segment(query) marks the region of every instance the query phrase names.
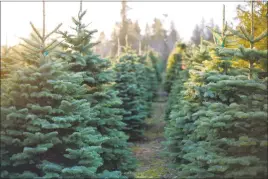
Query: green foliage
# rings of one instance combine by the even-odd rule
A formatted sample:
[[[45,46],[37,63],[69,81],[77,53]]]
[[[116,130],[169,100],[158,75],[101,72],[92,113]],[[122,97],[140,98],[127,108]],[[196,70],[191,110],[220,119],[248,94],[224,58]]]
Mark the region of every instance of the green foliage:
[[[169,120],[170,118],[170,112],[171,112],[173,107],[181,100],[179,95],[181,90],[183,89],[183,85],[186,81],[188,78],[188,70],[183,70],[182,72],[181,70],[177,76],[177,79],[175,81],[173,86],[172,84],[172,88],[168,98],[167,106],[165,112],[165,120]]]
[[[196,94],[194,90],[199,88],[202,80],[202,76],[196,77],[198,76],[194,74],[201,74],[201,70],[205,68],[202,63],[198,57],[202,57],[207,56],[207,52],[202,52],[197,47],[193,53],[194,56],[192,58],[197,60],[192,60],[192,65],[193,63],[195,67],[194,71],[193,69],[181,71],[180,74],[181,74],[174,84],[172,90],[171,94],[169,96],[168,105],[166,113],[166,120],[170,120],[169,121],[165,129],[165,135],[167,139],[166,144],[166,153],[176,165],[179,163],[183,164],[187,161],[182,157],[183,155],[183,149],[186,141],[190,139],[190,134],[194,131],[195,127],[194,123],[195,117],[191,116],[200,109],[200,101],[196,98],[197,92]]]
[[[153,99],[156,95],[157,90],[159,85],[156,74],[157,74],[153,61],[149,55],[150,54],[147,54],[143,56],[139,56],[139,58],[138,62],[141,64],[137,71],[137,79],[140,87],[144,89],[142,93],[143,99],[145,100],[147,108],[148,114],[147,116],[150,116],[150,111]]]
[[[152,66],[147,63],[149,59],[145,56],[140,56],[136,55],[132,50],[127,49],[125,54],[122,54],[119,58],[118,62],[115,67],[116,75],[117,75],[116,80],[115,89],[119,91],[119,96],[123,102],[121,106],[125,111],[123,116],[123,120],[127,125],[125,129],[126,133],[130,136],[130,140],[137,140],[143,138],[144,127],[144,120],[150,113],[150,109],[153,96],[153,92],[157,89],[154,83],[156,80],[155,73]]]
[[[2,47],[1,48],[1,79],[3,79],[7,77],[10,73],[12,70],[11,71],[12,65],[14,65],[14,60],[12,58],[11,53],[12,49],[10,47],[4,46]]]
[[[103,162],[100,155],[101,151],[101,144],[108,139],[100,134],[91,124],[96,119],[96,115],[90,107],[89,103],[83,99],[78,100],[72,96],[84,95],[86,91],[85,87],[80,86],[83,77],[66,71],[66,64],[60,62],[55,59],[49,59],[40,53],[39,60],[36,55],[32,58],[35,63],[30,63],[27,68],[19,69],[6,82],[5,89],[1,99],[1,177],[6,178],[71,178],[76,177],[87,178],[96,177],[96,172]],[[40,37],[40,41],[45,41],[44,37]],[[33,44],[25,42],[30,46]],[[27,59],[30,60],[30,53]]]
[[[177,78],[178,73],[183,69],[182,64],[183,66],[182,54],[186,47],[185,44],[177,44],[175,48],[171,53],[169,56],[166,71],[166,76],[164,85],[164,89],[169,93],[171,90],[172,85]]]
[[[146,50],[153,44],[158,44],[156,50],[164,51],[162,57],[168,55],[167,36],[160,19],[154,19],[152,35],[148,25],[145,37],[142,41],[138,22],[133,23],[127,19],[127,8],[126,1],[122,1],[121,21],[118,34],[114,31],[112,40],[115,48],[111,51],[113,58],[119,44],[120,49],[126,47],[120,57],[109,60],[93,53],[93,47],[99,43],[91,41],[96,30],[89,30],[82,20],[87,11],[79,11],[77,18],[72,18],[74,32],[60,32],[64,42],[58,47],[58,39],[51,39],[51,35],[59,29],[61,24],[48,34],[42,33],[31,23],[32,31],[30,39],[22,38],[23,42],[20,47],[8,48],[4,46],[1,50],[1,178],[119,178],[125,179],[138,165],[129,146],[128,140],[133,141],[143,139],[144,135],[153,138],[159,136],[161,132],[152,133],[143,131],[151,125],[145,122],[151,114],[152,102],[162,81],[161,75],[164,69],[164,62],[153,50],[144,55],[138,55],[128,47],[130,43],[137,50],[137,40]],[[241,25],[235,31],[224,23],[222,33],[215,27],[209,34],[209,41],[201,41],[200,47],[188,47],[184,44],[178,44],[169,55],[164,86],[169,95],[165,118],[167,122],[165,129],[165,153],[172,167],[176,169],[178,178],[267,178],[267,147],[268,99],[267,88],[268,82],[267,73],[267,50],[265,50],[268,32],[258,27],[265,27],[266,4],[258,2],[255,7],[256,13],[251,14],[245,9],[238,8],[238,16]],[[166,173],[161,165],[153,169],[138,173],[137,177],[157,177]],[[234,39],[245,45],[237,47]],[[170,36],[176,36],[174,29]],[[194,32],[201,31],[198,26]],[[214,44],[210,41],[213,34]],[[264,74],[261,80],[259,74]],[[199,38],[194,40],[199,43]]]
[[[263,83],[262,81],[248,80],[246,76],[229,76],[218,74],[212,75],[208,73],[205,77],[205,83],[199,91],[199,95],[203,102],[202,107],[204,109],[199,109],[196,113],[191,115],[194,120],[195,129],[191,134],[190,140],[184,144],[183,149],[184,153],[181,157],[190,163],[182,166],[182,176],[201,177],[226,177],[230,178],[247,177],[257,177],[265,178],[267,175],[266,169],[267,161],[265,161],[267,147],[260,144],[267,139],[266,133],[267,129],[266,125],[267,121],[267,110],[264,108],[267,103],[267,82]],[[226,79],[219,80],[222,76]],[[196,168],[193,173],[192,168]],[[265,97],[260,99],[260,96]]]
[[[155,76],[156,76],[158,84],[159,83],[161,83],[162,79],[161,75],[162,71],[160,64],[161,62],[158,56],[152,51],[149,52],[149,57],[150,59],[155,72]]]
[[[242,12],[239,13],[239,17],[244,25],[242,26],[238,26],[240,30],[233,30],[232,28],[228,28],[229,31],[240,40],[240,43],[245,44],[246,47],[248,47],[248,43],[250,48],[239,47],[239,52],[234,54],[236,57],[241,59],[244,61],[248,62],[249,66],[249,79],[252,79],[254,75],[254,70],[256,69],[255,65],[259,63],[259,67],[263,70],[267,70],[267,57],[267,50],[259,51],[253,48],[266,49],[262,47],[267,47],[267,43],[268,31],[266,27],[267,27],[267,6],[267,2],[265,3],[257,3],[257,5],[260,8],[258,13],[255,13],[254,8],[256,4],[252,0],[251,4],[250,2],[252,11],[250,14],[246,11]],[[262,28],[257,29],[258,35],[256,34],[254,29],[258,26],[262,27],[265,23],[263,24],[261,20],[260,22],[258,19],[266,20],[265,30]],[[256,20],[257,18],[257,22],[256,24]]]
[[[171,87],[170,93],[168,97],[167,108],[166,106],[165,116],[165,120],[169,120],[170,118],[170,114],[172,110],[172,109],[179,101],[180,100],[179,95],[178,95],[183,88],[184,83],[186,82],[189,77],[189,73],[187,69],[184,70],[180,68],[181,69],[176,69],[178,70],[176,73],[175,65],[178,66],[181,66],[182,64],[183,63],[178,61],[176,65],[174,61],[172,67],[169,63],[169,65],[171,69],[169,72],[169,76],[168,74],[166,80],[168,80],[168,76],[169,77],[173,78],[173,81],[166,81],[166,86],[167,88],[167,84],[170,83]],[[184,63],[185,66],[189,66],[192,61],[192,59],[188,57],[189,53],[188,51],[184,51],[187,52],[181,55],[178,55],[178,58],[183,58],[185,62]],[[196,53],[195,55],[196,57],[198,53]],[[168,60],[173,60],[172,58]],[[180,50],[178,49],[177,49],[178,51]],[[176,56],[175,54],[174,58]],[[174,74],[175,72],[176,74],[176,75]]]
[[[92,124],[104,138],[108,138],[102,143],[101,150],[101,156],[103,160],[103,165],[98,170],[98,172],[106,171],[104,175],[105,177],[109,174],[106,172],[117,171],[125,172],[134,170],[136,166],[134,158],[128,146],[127,139],[129,138],[122,131],[125,125],[122,120],[122,116],[123,112],[120,108],[122,102],[117,95],[119,92],[111,88],[115,78],[114,72],[111,68],[111,63],[108,59],[104,59],[93,53],[92,47],[98,43],[92,43],[92,35],[97,31],[93,30],[87,30],[86,25],[82,23],[82,19],[86,12],[79,12],[78,18],[72,18],[76,26],[74,27],[75,33],[70,35],[66,32],[61,32],[65,41],[62,46],[65,51],[58,54],[63,59],[68,62],[70,71],[83,76],[83,80],[81,85],[87,85],[87,91],[85,95],[76,97],[79,99],[86,99],[91,103],[91,107],[96,116],[95,120]],[[111,172],[111,177],[115,176]]]
[[[254,2],[254,10],[253,14],[254,20],[254,33],[257,37],[258,36],[262,34],[264,29],[267,29],[267,2],[255,1]],[[239,25],[237,28],[239,28],[239,26],[243,26],[245,30],[249,32],[251,28],[251,17],[250,6],[250,2],[248,2],[243,5],[239,5],[237,8],[237,18],[239,21]],[[267,43],[268,38],[266,35],[266,37],[262,39],[254,44],[255,47],[260,50],[264,50],[268,48]],[[250,45],[250,44],[247,40],[243,39],[238,39],[239,41],[239,45],[242,45],[249,49]]]
[[[115,89],[119,91],[119,97],[123,102],[121,106],[125,111],[123,117],[123,121],[127,124],[125,128],[125,132],[129,135],[131,140],[139,139],[143,137],[144,125],[144,120],[147,115],[147,113],[144,99],[142,99],[142,94],[145,89],[143,88],[138,88],[139,84],[137,78],[137,71],[141,65],[138,63],[139,57],[133,53],[129,52],[120,56],[118,64],[116,64],[115,69],[117,76],[116,80]]]
[[[176,98],[170,114],[170,120],[165,130],[167,140],[166,144],[167,150],[167,154],[173,162],[180,178],[217,178],[221,177],[228,178],[267,178],[267,162],[265,159],[267,156],[267,147],[265,143],[267,139],[267,79],[261,80],[256,78],[252,79],[248,79],[248,71],[242,68],[234,68],[231,64],[235,56],[234,52],[241,53],[241,50],[230,49],[215,45],[208,48],[211,57],[206,57],[208,53],[202,53],[202,51],[192,57],[189,73],[189,79],[185,82],[183,86],[179,86],[179,82],[173,87]],[[249,58],[257,58],[261,52],[257,52]],[[245,54],[250,51],[245,49]]]
[[[103,179],[111,178],[114,179],[127,179],[127,177],[126,176],[122,176],[120,172],[119,171],[111,172],[110,172],[106,170],[104,172],[98,175],[98,178]]]

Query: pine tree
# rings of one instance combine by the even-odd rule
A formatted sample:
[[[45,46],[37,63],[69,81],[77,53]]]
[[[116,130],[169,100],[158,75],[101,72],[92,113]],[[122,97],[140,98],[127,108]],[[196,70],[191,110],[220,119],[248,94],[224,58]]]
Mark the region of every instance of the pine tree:
[[[183,44],[177,44],[174,50],[173,51],[169,56],[166,71],[166,76],[164,85],[164,89],[169,93],[176,77],[177,76],[179,71],[182,70],[182,54],[187,45]]]
[[[256,36],[261,35],[262,32],[263,34],[263,30],[266,29],[268,24],[267,19],[268,21],[267,10],[268,2],[262,1],[254,1],[254,10],[253,14],[255,23],[254,28],[254,33]],[[247,31],[250,31],[251,27],[251,8],[249,0],[248,2],[243,5],[238,5],[237,8],[237,18],[239,21],[239,26],[237,26],[237,30],[239,30],[239,27],[243,26]],[[266,37],[259,41],[254,44],[255,47],[260,50],[266,50],[268,47],[268,43],[267,45],[268,38]],[[239,42],[239,44],[243,44],[246,48],[250,47],[250,43],[246,40],[244,39],[238,38]]]
[[[162,75],[161,77],[162,70],[160,64],[161,62],[159,56],[156,54],[157,53],[151,50],[150,52],[149,50],[149,54],[148,54],[151,61],[152,66],[154,69],[155,75],[157,79],[157,82],[160,83],[162,82]]]
[[[14,60],[12,58],[12,48],[11,48],[7,46],[3,46],[2,48],[1,46],[1,79],[5,78],[9,75],[12,70],[11,69],[14,64]]]
[[[265,30],[256,37],[255,38],[254,31],[254,21],[255,23],[254,14],[254,5],[253,7],[254,2],[251,2],[252,6],[251,7],[251,29],[250,34],[243,26],[239,26],[240,30],[233,30],[232,28],[228,28],[234,35],[238,37],[242,40],[247,42],[249,44],[249,48],[245,48],[244,46],[240,46],[238,52],[228,52],[239,58],[248,62],[249,74],[249,79],[252,79],[253,75],[253,71],[254,65],[258,64],[267,65],[267,50],[263,50],[259,51],[254,48],[254,45],[264,39],[267,39],[268,35],[268,31],[267,29]],[[267,70],[267,66],[263,68],[263,69]]]
[[[151,114],[151,108],[152,102],[156,94],[158,86],[156,74],[155,69],[152,63],[152,59],[150,58],[149,54],[145,54],[144,56],[138,56],[140,65],[141,66],[137,67],[137,76],[138,84],[139,84],[138,88],[143,89],[142,92],[142,98],[144,101],[148,115],[146,116],[150,116]]]
[[[268,128],[264,125],[267,123],[267,79],[263,81],[257,79],[253,80],[249,80],[245,74],[241,73],[237,73],[237,69],[224,66],[222,71],[218,71],[215,67],[214,72],[208,72],[212,69],[207,69],[203,76],[203,83],[198,90],[199,98],[201,102],[201,107],[195,114],[191,114],[194,119],[195,129],[190,136],[192,137],[184,146],[185,152],[182,156],[190,162],[181,168],[180,175],[190,177],[196,177],[214,178],[223,177],[232,178],[259,177],[263,178],[267,177],[267,173],[266,169],[267,163],[264,159],[267,155],[267,139],[265,132]],[[218,60],[226,60],[228,54],[222,52],[212,57]],[[212,50],[213,55],[216,52]],[[209,63],[213,63],[212,59]],[[218,48],[224,50],[220,47]]]
[[[190,77],[188,81],[185,85],[186,90],[181,92],[183,99],[186,103],[180,102],[182,108],[173,109],[171,116],[170,129],[166,130],[168,138],[168,147],[171,152],[170,156],[174,158],[175,163],[181,162],[177,168],[178,174],[181,178],[243,178],[247,177],[254,178],[267,178],[267,161],[265,161],[267,154],[267,129],[266,125],[267,121],[267,78],[263,80],[256,78],[252,79],[248,79],[247,75],[254,70],[248,71],[232,67],[233,57],[242,54],[236,52],[241,50],[232,49],[228,48],[228,43],[223,44],[215,42],[217,44],[208,46],[210,52],[211,58],[202,62],[201,69],[199,65],[193,65],[190,71]],[[256,59],[258,53],[251,53],[249,60]],[[226,39],[225,33],[227,28],[224,26],[221,38]],[[220,36],[213,31],[214,37]]]
[[[97,177],[96,172],[98,167],[102,165],[102,158],[100,157],[101,145],[107,138],[101,136],[95,128],[89,125],[95,118],[89,103],[85,100],[78,100],[73,98],[73,96],[81,95],[85,93],[86,89],[80,85],[82,77],[66,71],[66,65],[50,56],[48,57],[46,51],[52,45],[47,43],[49,38],[59,27],[46,35],[44,29],[42,34],[37,31],[35,27],[31,24],[35,34],[36,41],[33,41],[25,39],[26,46],[30,51],[22,53],[27,55],[28,67],[19,70],[8,81],[8,87],[2,95],[1,102],[1,178],[72,178],[76,177],[87,178]],[[27,58],[22,55],[22,59]]]
[[[154,18],[153,23],[151,26],[152,32],[152,34],[150,40],[151,41],[150,45],[153,49],[161,54],[161,58],[165,60],[167,59],[169,54],[169,50],[167,42],[167,36],[168,38],[167,31],[164,27],[163,23],[162,22],[159,18]]]
[[[200,44],[201,30],[198,24],[196,24],[194,29],[192,33],[191,41],[197,46]]]
[[[144,51],[148,51],[150,45],[151,37],[152,33],[151,35],[151,29],[148,23],[147,22],[144,30],[145,31],[143,36],[142,43],[142,48]]]
[[[146,102],[143,97],[145,89],[141,84],[142,80],[139,83],[138,78],[141,80],[140,70],[143,68],[143,64],[139,63],[140,58],[134,52],[129,49],[127,49],[125,54],[122,54],[119,58],[118,62],[115,67],[116,75],[117,75],[116,80],[115,89],[119,91],[118,97],[119,96],[123,102],[121,106],[125,111],[123,117],[123,121],[127,124],[125,128],[125,132],[130,136],[130,140],[138,140],[143,138],[144,126],[144,120],[148,113],[148,107],[146,107]]]
[[[169,94],[166,108],[165,113],[165,120],[170,120],[170,114],[173,108],[173,106],[177,105],[179,98],[178,98],[181,91],[182,91],[184,84],[187,80],[189,77],[189,72],[187,68],[186,68],[183,70],[181,69],[177,71],[177,75],[174,75],[174,79],[173,83],[171,87],[170,94]],[[183,67],[190,66],[193,60],[195,61],[195,59],[201,56],[196,55],[200,53],[193,54],[195,55],[195,58],[193,58],[192,53],[193,51],[198,52],[200,48],[196,47],[193,49],[192,50],[190,46],[186,49],[184,50],[185,54],[184,52],[181,57],[183,62]],[[178,63],[179,66],[182,65],[181,63]]]
[[[94,126],[107,140],[102,143],[101,156],[103,159],[103,166],[100,167],[98,171],[101,172],[105,170],[112,171],[118,171],[125,172],[134,170],[136,166],[135,164],[135,160],[128,146],[127,139],[129,138],[122,131],[125,125],[122,121],[122,111],[120,108],[122,101],[117,96],[118,92],[111,87],[115,79],[114,73],[111,69],[111,64],[108,59],[104,59],[93,53],[92,47],[98,43],[92,43],[92,35],[97,31],[93,30],[87,30],[86,25],[82,23],[82,20],[87,11],[80,11],[77,18],[73,18],[75,34],[68,34],[65,32],[61,32],[65,41],[63,44],[64,52],[59,54],[63,59],[69,63],[69,70],[75,73],[84,75],[82,83],[86,85],[88,89],[86,95],[78,97],[87,99],[91,104],[92,111],[97,114],[95,122],[90,125]]]
[[[201,59],[204,59],[208,53],[206,49],[195,47],[192,58],[191,63],[188,64],[189,68],[180,72],[180,75],[177,79],[173,86],[172,91],[169,97],[169,101],[170,105],[168,109],[169,114],[167,114],[166,118],[169,119],[168,123],[165,129],[165,137],[167,138],[166,145],[166,152],[167,156],[171,159],[171,163],[175,164],[176,170],[180,171],[182,167],[186,164],[191,163],[187,159],[182,156],[185,154],[185,144],[192,144],[191,135],[195,129],[195,125],[194,123],[195,117],[192,117],[193,114],[199,110],[201,106],[200,102],[197,97],[198,93],[195,93],[195,89],[197,89],[201,86],[202,77],[198,77],[197,74],[200,74],[202,69],[204,69]],[[183,176],[180,173],[179,177]]]
[[[170,51],[172,51],[176,43],[177,42],[179,41],[180,43],[181,39],[179,35],[179,34],[176,29],[173,21],[171,21],[169,32],[166,40],[167,42],[168,48],[170,53]]]
[[[170,92],[167,103],[167,106],[165,112],[165,120],[169,120],[170,118],[170,114],[172,110],[173,106],[175,106],[178,102],[179,98],[180,91],[183,89],[183,84],[187,81],[188,77],[188,70],[186,69],[187,70],[182,70],[178,71],[176,76],[174,76],[173,84],[172,84]]]

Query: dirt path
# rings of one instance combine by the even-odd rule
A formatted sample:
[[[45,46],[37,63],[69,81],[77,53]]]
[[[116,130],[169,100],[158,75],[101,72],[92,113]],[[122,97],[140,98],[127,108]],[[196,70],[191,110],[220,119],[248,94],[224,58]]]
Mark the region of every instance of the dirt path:
[[[145,136],[148,140],[141,142],[136,142],[132,148],[133,151],[138,160],[138,168],[134,174],[136,178],[167,178],[169,171],[167,167],[167,163],[168,163],[163,155],[164,147],[161,143],[165,140],[164,137],[164,132],[165,122],[164,120],[167,97],[161,88],[159,90],[157,99],[153,102],[152,107],[152,114],[151,118],[146,119],[147,128],[145,132]]]

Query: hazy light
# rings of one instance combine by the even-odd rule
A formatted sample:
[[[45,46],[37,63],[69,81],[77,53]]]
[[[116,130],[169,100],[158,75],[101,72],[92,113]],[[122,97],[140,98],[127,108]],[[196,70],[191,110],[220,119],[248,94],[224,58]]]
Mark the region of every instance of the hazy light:
[[[138,20],[143,33],[146,23],[151,25],[155,17],[161,19],[168,30],[171,21],[174,21],[176,27],[181,37],[186,41],[190,39],[195,25],[200,23],[202,16],[208,23],[212,17],[215,24],[218,24],[221,28],[222,12],[222,2],[129,2],[128,5],[132,8],[128,12],[128,17],[134,21]],[[1,45],[5,45],[7,37],[8,45],[13,45],[19,43],[19,37],[27,37],[31,31],[31,28],[29,22],[33,22],[37,28],[42,28],[42,2],[1,2]],[[84,19],[86,23],[92,22],[89,28],[98,29],[99,33],[104,30],[106,37],[110,38],[110,35],[114,27],[115,23],[120,21],[120,16],[121,2],[83,2],[83,9],[87,9],[87,13]],[[46,2],[46,28],[47,32],[52,30],[58,23],[64,23],[60,30],[67,30],[73,25],[71,19],[72,16],[77,16],[79,8],[79,2]],[[234,2],[225,2],[226,8],[226,20],[232,22],[236,14],[235,9],[237,5],[242,3]],[[166,17],[162,14],[167,14],[167,17]],[[97,38],[98,34],[94,36]]]

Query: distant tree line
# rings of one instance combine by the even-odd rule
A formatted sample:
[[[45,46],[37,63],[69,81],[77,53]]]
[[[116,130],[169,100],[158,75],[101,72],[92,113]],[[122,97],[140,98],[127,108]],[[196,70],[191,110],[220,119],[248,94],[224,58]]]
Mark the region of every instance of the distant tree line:
[[[122,7],[120,12],[121,16],[121,21],[116,23],[113,30],[109,41],[108,38],[104,32],[101,32],[98,39],[101,43],[95,47],[95,52],[99,54],[103,57],[109,56],[112,57],[118,56],[118,54],[124,51],[123,47],[127,44],[129,46],[138,53],[147,52],[150,48],[158,52],[163,60],[167,59],[169,54],[172,50],[176,42],[181,41],[180,36],[175,26],[173,21],[171,21],[170,26],[168,30],[164,28],[162,20],[159,18],[154,18],[153,23],[149,24],[147,23],[144,30],[144,34],[141,34],[141,28],[138,21],[134,21],[128,18],[127,15],[128,10],[130,9],[125,0],[121,2]],[[191,43],[199,46],[201,36],[208,41],[213,41],[213,37],[212,34],[206,26],[218,29],[220,28],[215,24],[212,18],[209,23],[206,23],[204,19],[202,19],[201,23],[196,25],[193,31],[191,39]],[[120,48],[117,46],[120,45]]]

